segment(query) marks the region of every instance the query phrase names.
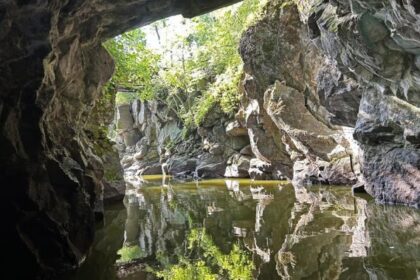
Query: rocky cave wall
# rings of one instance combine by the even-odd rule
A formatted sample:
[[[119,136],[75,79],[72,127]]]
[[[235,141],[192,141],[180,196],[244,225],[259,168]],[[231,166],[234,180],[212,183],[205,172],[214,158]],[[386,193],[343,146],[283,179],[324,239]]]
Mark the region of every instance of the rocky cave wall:
[[[102,93],[102,87],[113,73],[113,60],[101,45],[104,40],[128,30],[174,14],[192,16],[238,1],[232,0],[187,0],[143,0],[113,1],[103,0],[47,1],[43,0],[31,1],[4,0],[0,2],[0,153],[1,177],[2,185],[6,185],[1,205],[7,218],[2,227],[5,261],[1,263],[6,267],[13,267],[17,263],[25,264],[25,269],[17,270],[7,269],[5,273],[10,273],[15,278],[30,279],[42,272],[43,277],[75,268],[84,258],[92,242],[94,234],[94,207],[102,186],[103,171],[101,159],[95,153],[84,128],[97,99]]]
[[[356,153],[351,147],[351,141],[346,135],[344,128],[333,124],[333,118],[322,103],[318,93],[325,90],[323,82],[318,80],[324,67],[330,67],[326,74],[331,75],[337,70],[310,41],[306,26],[301,20],[296,5],[283,5],[281,1],[271,1],[267,6],[264,18],[246,31],[241,41],[240,50],[244,65],[245,77],[242,82],[244,96],[241,106],[242,123],[247,127],[253,151],[257,158],[280,171],[293,181],[296,187],[314,183],[341,184],[354,184],[357,180],[357,161],[351,162]],[[344,92],[343,95],[355,94],[355,102],[346,106],[358,106],[358,92],[356,88],[353,92]],[[351,118],[355,119],[356,110],[352,109]],[[344,118],[344,122],[352,122]]]
[[[362,97],[355,127],[354,136],[363,151],[361,161],[366,190],[380,202],[411,204],[418,207],[420,202],[420,148],[419,144],[420,130],[420,69],[419,65],[420,51],[420,7],[418,1],[411,0],[395,1],[378,1],[324,1],[318,5],[309,19],[310,31],[316,45],[331,59],[336,62],[341,72],[357,81],[362,88]]]
[[[293,180],[296,188],[312,182],[359,184],[380,203],[400,203],[418,207],[420,200],[420,152],[419,139],[420,127],[419,92],[420,19],[418,1],[392,1],[306,1],[312,5],[309,13],[304,9],[298,10],[291,2],[279,1],[270,1],[265,9],[265,16],[257,23],[246,31],[241,41],[240,50],[244,65],[245,77],[242,82],[244,93],[240,114],[242,123],[247,127],[254,153],[259,159],[267,162]]]

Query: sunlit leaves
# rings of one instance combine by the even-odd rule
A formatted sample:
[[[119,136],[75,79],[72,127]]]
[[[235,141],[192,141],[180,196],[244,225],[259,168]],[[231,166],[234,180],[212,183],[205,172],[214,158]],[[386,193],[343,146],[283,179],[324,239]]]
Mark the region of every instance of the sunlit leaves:
[[[207,114],[215,106],[219,106],[225,114],[232,116],[239,106],[240,96],[238,86],[242,62],[238,50],[239,42],[243,32],[254,18],[260,6],[258,0],[245,0],[243,4],[233,9],[229,9],[223,12],[217,12],[201,16],[193,19],[194,26],[192,31],[184,37],[179,37],[178,47],[193,49],[192,53],[184,56],[185,49],[181,50],[182,55],[176,62],[172,61],[165,71],[160,72],[163,82],[171,95],[181,95],[180,100],[189,100],[188,96],[198,92],[200,94],[194,97],[192,102],[171,102],[169,106],[174,106],[184,124],[190,128],[200,126]]]
[[[218,106],[224,114],[232,116],[239,106],[240,96],[238,89],[239,78],[242,71],[242,63],[238,50],[239,43],[242,33],[247,27],[258,12],[260,5],[260,0],[245,0],[242,4],[195,18],[186,25],[182,25],[186,30],[185,34],[172,35],[169,45],[162,48],[163,52],[158,55],[156,50],[152,50],[147,47],[145,34],[140,29],[128,32],[108,41],[104,45],[114,58],[116,66],[116,70],[111,82],[116,88],[128,90],[135,93],[134,97],[144,100],[158,99],[166,104],[182,121],[186,131],[191,131],[200,125],[214,106]],[[134,95],[125,94],[118,94],[116,104],[129,103]],[[162,21],[152,25],[159,38],[161,30],[167,28],[166,21]]]
[[[139,98],[146,100],[153,99],[155,91],[154,84],[159,69],[158,66],[159,56],[146,48],[145,34],[140,30],[138,29],[123,34],[104,43],[105,48],[108,50],[113,57],[115,62],[115,72],[112,78],[111,83],[117,87],[122,88],[136,92]]]

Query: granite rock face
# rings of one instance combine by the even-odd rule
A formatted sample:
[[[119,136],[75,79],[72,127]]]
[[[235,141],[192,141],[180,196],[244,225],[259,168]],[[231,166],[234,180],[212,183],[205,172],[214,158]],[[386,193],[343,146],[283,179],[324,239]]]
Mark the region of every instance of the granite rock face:
[[[371,1],[324,1],[315,8],[315,12],[309,18],[309,26],[315,42],[329,58],[335,61],[341,72],[357,80],[362,89],[362,97],[354,133],[354,137],[360,145],[363,152],[362,165],[366,190],[380,202],[403,203],[419,207],[420,200],[420,148],[419,144],[420,126],[420,69],[417,64],[420,53],[420,11],[417,1]]]
[[[1,181],[13,186],[5,189],[2,206],[7,217],[2,227],[5,244],[4,248],[7,261],[2,263],[6,266],[25,262],[25,270],[13,270],[13,278],[33,278],[41,272],[48,275],[74,268],[82,262],[92,242],[94,233],[94,206],[102,188],[103,169],[101,157],[96,156],[84,128],[96,101],[102,93],[102,86],[113,74],[113,61],[101,45],[103,41],[130,29],[172,15],[181,13],[187,16],[193,16],[235,2],[227,0],[198,1],[150,0],[115,1],[103,0],[87,1],[83,0],[69,1],[18,1],[9,0],[0,2],[0,153]]]
[[[266,8],[262,19],[246,31],[241,42],[240,50],[245,66],[243,110],[246,114],[246,128],[270,147],[269,135],[278,134],[270,139],[277,142],[277,150],[259,152],[259,158],[271,166],[277,161],[276,154],[283,153],[281,165],[274,167],[294,182],[296,186],[314,183],[350,184],[355,183],[364,184],[366,190],[380,202],[401,203],[418,206],[420,193],[419,98],[419,73],[418,62],[420,38],[419,11],[415,1],[308,1],[306,6],[299,10],[292,4],[281,1],[271,1]],[[257,141],[251,141],[254,151],[258,148]]]
[[[179,151],[176,156],[167,151],[150,152],[155,156],[155,162],[143,159],[147,149],[143,149],[135,156],[135,160],[143,162],[144,167],[158,173],[163,163],[165,171],[176,170],[175,174],[191,174],[195,177],[247,177],[265,179],[278,179],[287,178],[293,181],[296,187],[313,184],[364,184],[366,190],[380,201],[418,205],[419,186],[418,99],[418,56],[417,51],[418,27],[413,25],[418,19],[417,12],[409,2],[400,4],[394,2],[375,12],[376,6],[369,2],[365,6],[357,2],[349,8],[346,3],[308,2],[312,9],[299,9],[292,4],[281,1],[272,1],[267,4],[262,18],[244,33],[240,45],[240,51],[244,64],[244,73],[240,90],[243,95],[241,107],[233,120],[224,120],[222,126],[217,125],[222,115],[213,110],[198,131],[199,138],[192,139],[190,143],[195,143],[197,150]],[[128,157],[123,160],[131,169],[135,161]],[[239,146],[245,145],[247,137],[250,145],[239,150]],[[392,34],[392,27],[396,27],[397,37]],[[163,159],[165,152],[169,159]]]
[[[118,135],[116,140],[125,176],[125,180],[133,186],[141,186],[143,175],[165,174],[184,179],[189,178],[244,177],[249,177],[246,162],[246,157],[241,155],[240,151],[250,144],[246,129],[237,122],[229,122],[229,118],[219,110],[212,110],[208,113],[212,115],[214,111],[218,112],[215,117],[209,116],[204,124],[188,135],[183,135],[182,121],[172,109],[162,102],[158,101],[145,101],[136,100],[129,104],[117,106],[116,123]]]
[[[332,120],[336,118],[336,123],[356,120],[357,111],[351,108],[345,116],[335,116],[327,111],[328,107],[335,108],[336,104],[345,102],[346,97],[334,97],[339,94],[336,88],[344,85],[329,85],[334,82],[321,74],[325,73],[329,75],[335,74],[338,76],[336,80],[342,79],[342,75],[332,62],[326,59],[311,42],[306,27],[301,21],[297,7],[290,5],[280,9],[281,1],[272,1],[266,8],[265,16],[257,23],[246,31],[241,40],[240,50],[244,63],[245,77],[243,81],[244,95],[243,109],[246,113],[246,125],[250,133],[252,148],[258,159],[266,162],[268,166],[279,171],[299,186],[314,183],[347,184],[355,183],[357,179],[351,160],[353,153],[341,127],[333,125]],[[353,92],[342,89],[342,96],[349,95]],[[319,92],[323,93],[322,101],[319,96]],[[333,73],[324,69],[333,69]],[[358,91],[356,86],[352,91]]]

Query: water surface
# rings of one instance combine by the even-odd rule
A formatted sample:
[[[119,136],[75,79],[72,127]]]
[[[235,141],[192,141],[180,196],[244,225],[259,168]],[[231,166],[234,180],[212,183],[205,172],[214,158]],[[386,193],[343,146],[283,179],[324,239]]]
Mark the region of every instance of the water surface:
[[[105,214],[105,225],[98,228],[95,244],[91,255],[73,279],[154,279],[159,276],[165,279],[362,279],[420,279],[420,211],[407,207],[378,205],[364,197],[353,197],[349,187],[321,186],[295,190],[289,183],[276,181],[216,180],[182,183],[174,181],[164,181],[154,176],[139,189],[128,189],[123,206],[110,207]]]

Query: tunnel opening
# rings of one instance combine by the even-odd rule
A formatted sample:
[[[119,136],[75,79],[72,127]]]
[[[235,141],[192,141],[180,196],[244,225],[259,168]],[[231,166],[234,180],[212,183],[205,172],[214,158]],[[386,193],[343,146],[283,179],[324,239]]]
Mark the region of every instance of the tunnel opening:
[[[115,114],[111,125],[101,128],[115,144],[114,148],[119,152],[125,180],[131,185],[141,185],[142,176],[163,174],[185,179],[228,177],[249,177],[249,154],[240,153],[242,149],[250,150],[248,136],[243,120],[235,116],[239,110],[241,97],[244,93],[240,89],[240,79],[243,74],[243,66],[238,49],[241,36],[245,30],[260,13],[264,2],[248,0],[238,4],[190,19],[177,16],[156,22],[151,25],[128,32],[104,43],[105,47],[114,58],[116,71],[105,89],[104,103],[115,107]],[[108,170],[105,164],[105,178],[115,181],[115,167]]]

